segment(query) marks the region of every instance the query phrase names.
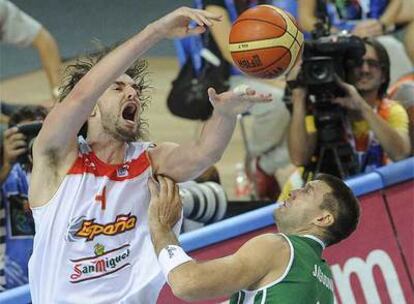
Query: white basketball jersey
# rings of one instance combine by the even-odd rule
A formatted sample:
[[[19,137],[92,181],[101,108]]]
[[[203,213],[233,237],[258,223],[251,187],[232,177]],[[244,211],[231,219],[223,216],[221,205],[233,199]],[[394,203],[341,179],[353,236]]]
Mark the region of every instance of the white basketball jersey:
[[[165,281],[159,267],[151,241],[147,221],[147,213],[150,197],[147,182],[152,173],[149,158],[147,154],[148,143],[131,143],[128,148],[125,163],[117,165],[110,165],[100,161],[83,140],[81,140],[79,156],[65,178],[54,196],[46,205],[33,209],[36,230],[33,253],[29,262],[29,279],[32,302],[41,304],[58,303],[130,303],[148,304],[155,303],[160,290]]]

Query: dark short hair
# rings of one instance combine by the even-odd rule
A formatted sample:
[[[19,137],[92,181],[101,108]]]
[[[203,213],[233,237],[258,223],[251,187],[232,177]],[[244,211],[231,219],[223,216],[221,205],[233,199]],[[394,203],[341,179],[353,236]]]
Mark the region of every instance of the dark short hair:
[[[109,47],[103,47],[98,41],[97,44],[100,50],[93,54],[87,55],[76,60],[76,62],[67,66],[64,73],[64,79],[63,84],[60,88],[60,92],[58,98],[58,102],[62,102],[80,80],[84,76],[101,60],[110,52],[118,46],[116,45]],[[149,87],[147,78],[148,74],[147,68],[148,64],[146,60],[138,59],[129,67],[125,73],[133,79],[141,92],[145,92]],[[141,113],[149,103],[152,96],[143,94],[140,95],[141,107],[140,106]],[[140,133],[145,133],[147,124],[145,120],[140,117],[140,121],[139,124],[142,129]],[[87,123],[86,121],[79,133],[79,134],[86,137],[87,129]]]
[[[377,39],[368,37],[363,39],[365,43],[373,47],[377,55],[379,63],[380,63],[382,74],[384,77],[384,81],[381,85],[378,92],[379,97],[382,98],[386,96],[387,91],[390,81],[390,59],[388,54],[385,48]]]
[[[330,211],[334,217],[334,222],[331,226],[327,227],[324,239],[327,245],[332,245],[337,243],[351,235],[358,225],[360,214],[360,207],[358,199],[355,196],[350,188],[340,179],[334,176],[327,174],[318,174],[315,178],[315,180],[319,180],[324,182],[331,188],[331,192],[325,194],[320,207],[321,209]]]
[[[48,112],[47,110],[44,106],[38,105],[26,105],[28,106],[23,106],[18,109],[14,112],[13,112],[9,118],[9,127],[12,127],[16,125],[25,120],[33,121],[38,120],[44,120],[46,117]]]

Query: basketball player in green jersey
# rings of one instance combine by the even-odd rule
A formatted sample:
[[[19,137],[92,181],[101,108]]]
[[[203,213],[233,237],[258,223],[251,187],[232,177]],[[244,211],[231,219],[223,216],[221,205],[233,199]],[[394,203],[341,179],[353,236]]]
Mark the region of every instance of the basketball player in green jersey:
[[[279,230],[277,234],[269,233],[255,237],[248,241],[234,254],[209,261],[196,261],[191,258],[179,247],[177,239],[171,230],[181,214],[181,203],[178,188],[170,179],[158,176],[158,185],[153,181],[148,182],[152,196],[149,209],[150,230],[155,251],[162,269],[174,294],[178,297],[188,301],[193,301],[230,295],[230,303],[244,304],[249,303],[281,303],[285,304],[314,303],[322,304],[334,302],[333,282],[329,267],[322,257],[323,248],[335,244],[348,237],[356,228],[360,214],[358,201],[351,191],[341,179],[325,174],[319,174],[316,179],[307,183],[304,188],[293,191],[285,202],[275,210],[275,218]]]

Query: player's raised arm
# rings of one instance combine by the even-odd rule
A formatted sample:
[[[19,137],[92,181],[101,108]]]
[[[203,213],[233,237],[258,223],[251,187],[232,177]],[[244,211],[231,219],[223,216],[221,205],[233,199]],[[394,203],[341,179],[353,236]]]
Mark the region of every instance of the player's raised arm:
[[[214,110],[212,116],[204,125],[200,137],[197,139],[185,144],[179,145],[168,143],[160,145],[150,152],[151,157],[153,161],[153,166],[156,173],[168,176],[172,178],[176,181],[184,181],[196,177],[201,173],[220,159],[232,136],[236,123],[237,115],[246,112],[256,103],[270,102],[272,99],[270,94],[264,95],[245,85],[241,85],[233,90],[218,94],[212,87],[208,91],[210,100],[214,106]]]
[[[132,63],[160,40],[164,38],[172,38],[203,33],[206,26],[211,26],[211,20],[218,20],[220,17],[208,12],[182,7],[154,22],[145,27],[142,31],[126,41],[105,57],[86,74],[60,104],[55,107],[44,122],[44,126],[36,141],[35,155],[53,151],[55,155],[66,155],[73,145],[76,135],[91,113],[101,95],[119,76],[123,74]],[[190,28],[189,23],[194,20],[197,26]]]

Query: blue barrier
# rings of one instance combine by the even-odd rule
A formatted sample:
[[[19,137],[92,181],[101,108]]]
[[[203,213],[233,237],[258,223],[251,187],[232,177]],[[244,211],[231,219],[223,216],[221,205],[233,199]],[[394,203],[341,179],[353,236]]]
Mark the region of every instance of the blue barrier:
[[[180,235],[180,241],[183,247],[187,251],[192,251],[240,235],[272,225],[274,222],[273,217],[274,205],[261,208],[208,226],[204,228]],[[414,157],[380,168],[370,173],[352,178],[346,181],[348,185],[353,191],[358,196],[382,189],[389,186],[405,181],[414,179]],[[0,304],[25,304],[30,302],[30,296],[28,284],[20,287],[0,293]]]
[[[355,195],[358,196],[365,194],[382,189],[383,187],[384,189],[384,184],[382,179],[380,175],[376,172],[373,172],[362,175],[346,180],[346,184],[350,187]]]
[[[387,187],[407,180],[414,179],[414,157],[403,160],[393,164],[379,168],[375,170],[381,177],[383,181],[384,187]]]
[[[218,242],[265,227],[274,224],[274,220],[272,215],[275,208],[274,204],[269,206],[263,207],[256,210],[252,211],[212,224],[201,229],[186,233],[180,236],[180,241],[183,247],[187,251],[192,251]]]
[[[2,293],[0,293],[0,303],[5,304],[26,304],[30,302],[31,300],[29,286],[28,284],[15,288],[14,288]]]

